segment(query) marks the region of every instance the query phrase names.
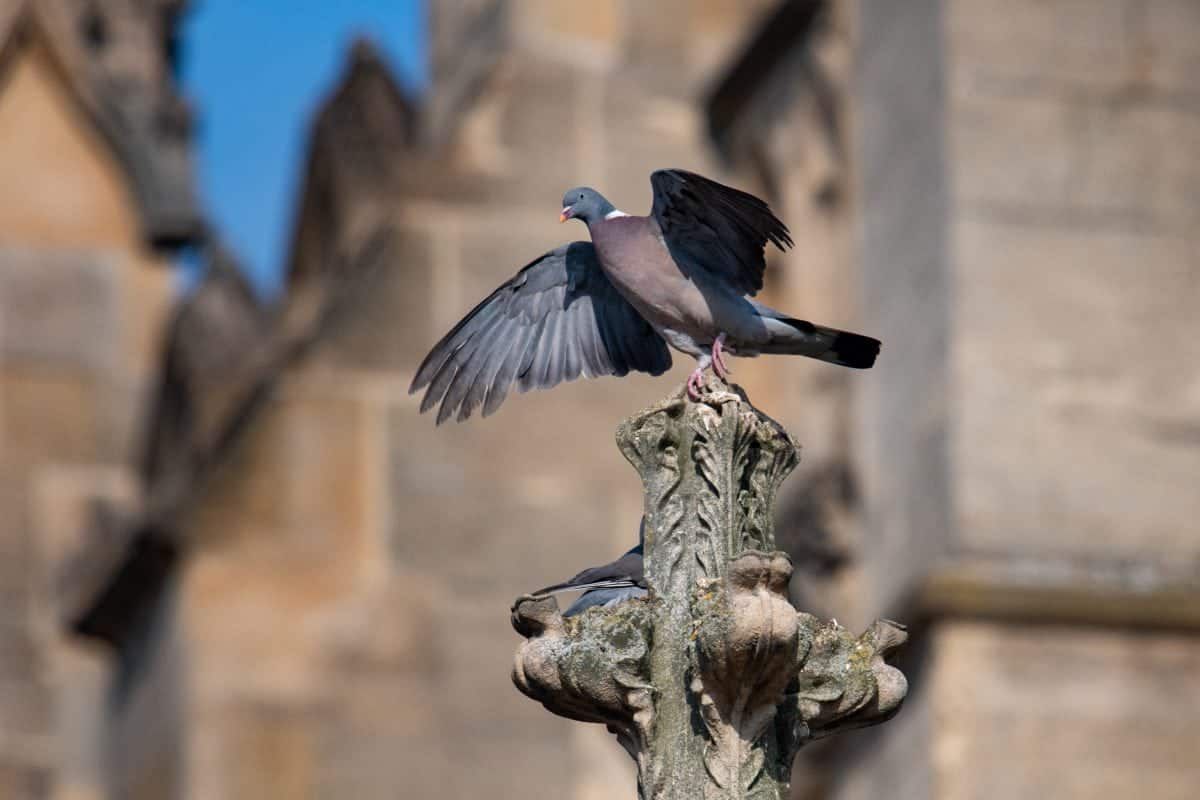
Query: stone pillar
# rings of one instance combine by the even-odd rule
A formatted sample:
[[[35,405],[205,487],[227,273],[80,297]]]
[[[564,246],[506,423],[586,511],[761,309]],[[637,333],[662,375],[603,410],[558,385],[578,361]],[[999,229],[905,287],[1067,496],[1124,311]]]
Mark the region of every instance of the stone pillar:
[[[777,423],[752,406],[740,388],[712,382],[700,402],[692,402],[681,392],[624,421],[617,432],[618,445],[642,477],[645,491],[645,558],[650,597],[564,619],[552,597],[521,597],[513,607],[513,625],[527,640],[518,650],[512,678],[521,691],[563,717],[605,724],[637,763],[642,800],[745,798],[785,800],[794,756],[803,743],[841,730],[880,723],[898,711],[908,689],[904,676],[884,659],[907,638],[902,626],[881,620],[856,638],[836,624],[793,609],[787,598],[791,561],[774,547],[773,508],[777,488],[798,462],[799,445]]]

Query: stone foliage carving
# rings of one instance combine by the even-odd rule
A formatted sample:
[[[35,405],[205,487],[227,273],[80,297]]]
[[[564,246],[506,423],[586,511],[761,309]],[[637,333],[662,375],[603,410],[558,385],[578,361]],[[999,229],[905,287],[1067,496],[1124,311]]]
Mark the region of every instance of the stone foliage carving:
[[[605,724],[637,762],[642,800],[713,798],[785,799],[794,755],[805,742],[842,730],[882,722],[898,711],[907,690],[905,678],[885,660],[907,638],[902,626],[881,620],[856,638],[838,625],[793,609],[786,594],[792,568],[787,555],[774,551],[773,506],[777,489],[798,460],[798,446],[779,425],[753,407],[739,389],[716,383],[698,402],[689,402],[681,392],[623,422],[616,441],[643,479],[646,501],[645,554],[651,597],[563,619],[553,598],[521,597],[513,607],[513,625],[526,639],[517,652],[513,675],[517,688],[562,717]]]

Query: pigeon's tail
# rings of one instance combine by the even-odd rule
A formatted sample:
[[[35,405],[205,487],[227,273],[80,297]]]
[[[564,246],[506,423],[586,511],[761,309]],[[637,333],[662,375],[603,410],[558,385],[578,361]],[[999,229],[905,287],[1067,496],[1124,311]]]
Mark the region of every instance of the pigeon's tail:
[[[817,325],[807,321],[788,317],[760,305],[759,310],[772,337],[767,344],[757,348],[760,353],[801,355],[852,368],[864,369],[872,367],[880,351],[880,340],[854,333]]]

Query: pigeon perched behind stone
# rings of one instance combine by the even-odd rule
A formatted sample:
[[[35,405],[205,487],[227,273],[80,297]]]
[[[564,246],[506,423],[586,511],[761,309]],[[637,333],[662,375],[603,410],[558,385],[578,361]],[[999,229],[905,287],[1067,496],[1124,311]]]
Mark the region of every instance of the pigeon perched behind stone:
[[[689,397],[698,398],[703,370],[711,366],[722,379],[728,372],[723,355],[789,354],[806,356],[853,368],[872,367],[880,348],[879,340],[793,318],[748,298],[762,289],[767,242],[783,249],[793,244],[787,228],[761,199],[690,172],[672,169],[652,173],[653,205],[649,216],[632,216],[618,210],[593,188],[581,187],[565,193],[560,220],[579,219],[588,226],[592,242],[573,242],[541,256],[482,301],[434,347],[417,370],[409,392],[428,387],[421,404],[422,413],[439,404],[438,424],[453,416],[465,421],[480,406],[485,417],[499,408],[513,384],[521,391],[546,388],[581,377],[624,375],[633,370],[659,375],[672,365],[667,345],[698,360],[688,383]]]
[[[614,561],[604,565],[584,570],[567,581],[544,588],[531,594],[536,597],[563,591],[585,591],[564,613],[564,617],[574,616],[592,607],[609,607],[630,599],[644,597],[649,593],[644,575],[643,544],[639,544]]]

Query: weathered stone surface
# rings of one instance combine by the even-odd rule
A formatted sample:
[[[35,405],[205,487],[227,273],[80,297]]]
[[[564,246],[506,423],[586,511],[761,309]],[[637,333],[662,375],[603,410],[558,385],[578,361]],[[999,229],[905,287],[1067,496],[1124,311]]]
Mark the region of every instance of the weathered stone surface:
[[[512,621],[516,631],[531,640],[518,654],[512,677],[519,690],[560,716],[581,721],[605,724],[635,760],[640,760],[648,744],[653,717],[652,706],[653,687],[648,681],[653,616],[645,601],[632,601],[606,614],[589,614],[571,623],[562,618],[554,598],[520,599],[513,608]]]
[[[431,297],[435,276],[455,269],[455,265],[445,263],[443,252],[434,247],[435,231],[425,226],[409,226],[391,242],[380,268],[351,288],[346,303],[351,311],[336,322],[320,345],[323,358],[349,369],[387,370],[418,362],[429,342],[413,332],[433,329]]]
[[[121,311],[117,269],[103,258],[88,254],[60,254],[0,248],[0,357],[6,361],[96,371],[113,369],[118,355]]]
[[[953,0],[947,3],[947,30],[957,50],[968,56],[971,67],[979,72],[981,77],[1001,77],[1016,81],[1065,83],[1091,89],[1108,89],[1120,86],[1135,77],[1136,46],[1130,10],[1134,4],[1127,0],[1057,0],[1053,2],[1018,0],[1006,4],[1005,14],[996,14],[995,7],[984,0]]]
[[[1051,93],[1064,90],[1080,95],[1132,95],[1168,97],[1195,92],[1195,67],[1200,61],[1200,53],[1194,33],[1200,22],[1200,12],[1190,0],[1064,0],[1046,3],[1035,0],[1019,0],[1005,5],[1005,13],[999,15],[987,0],[956,0],[946,3],[947,35],[964,57],[955,69],[975,90],[993,90],[1014,93]]]
[[[902,5],[884,0],[862,0],[855,5],[859,18],[857,37],[858,67],[852,99],[855,216],[861,319],[869,322],[871,333],[885,342],[886,353],[865,379],[856,381],[853,456],[864,502],[864,542],[870,541],[870,555],[862,556],[863,579],[856,592],[864,606],[860,620],[894,606],[910,589],[909,584],[923,573],[925,563],[942,550],[951,524],[951,464],[947,456],[949,371],[946,357],[953,332],[950,309],[949,208],[946,141],[940,121],[945,116],[942,2],[915,0]]]
[[[550,0],[516,0],[520,10],[515,16],[519,34],[536,47],[549,49],[564,58],[574,57],[581,60],[613,56],[618,50],[627,23],[624,5],[618,0],[598,0],[583,7],[572,7]]]
[[[1194,376],[1178,366],[1200,359],[1191,311],[1200,301],[1190,246],[1183,240],[1112,232],[1051,230],[982,222],[959,225],[958,306],[963,310],[954,355],[958,420],[952,454],[959,471],[958,529],[964,542],[983,551],[1014,550],[1125,558],[1170,553],[1193,559],[1200,544],[1184,520],[1200,515],[1200,497],[1188,489],[1200,469],[1200,452],[1188,444],[1200,438],[1200,398]],[[1146,358],[1146,342],[1172,342],[1169,359]],[[1019,329],[1025,333],[1016,342],[1007,333]]]
[[[0,520],[0,619],[4,625],[11,625],[14,632],[26,623],[27,593],[33,588],[29,566],[36,551],[30,533],[30,521],[32,506],[28,477],[23,470],[10,466],[0,466],[0,506],[5,510]],[[25,647],[15,646],[11,649],[0,649],[0,675],[7,675],[7,665],[13,662],[24,663]],[[2,640],[7,642],[11,639],[6,635]]]
[[[855,640],[839,626],[796,611],[786,597],[792,566],[785,554],[774,551],[773,501],[780,484],[797,462],[798,446],[784,430],[752,406],[738,388],[716,382],[698,403],[677,394],[625,421],[617,432],[618,445],[641,475],[645,489],[645,548],[651,597],[563,619],[553,598],[522,597],[513,607],[513,626],[528,640],[519,648],[512,678],[521,691],[563,717],[605,724],[638,765],[640,796],[649,800],[693,798],[786,798],[794,756],[804,742],[842,729],[881,722],[897,710],[907,691],[906,679],[884,660],[907,636],[898,625],[880,622]]]
[[[95,659],[96,670],[85,676],[70,663],[68,637],[53,618],[62,598],[59,571],[80,549],[89,498],[127,493],[131,482],[118,474],[133,460],[148,379],[157,367],[163,323],[174,295],[175,277],[157,236],[171,236],[182,245],[196,229],[167,231],[157,223],[188,202],[185,123],[171,90],[167,60],[174,2],[156,3],[154,11],[105,0],[87,2],[0,2],[0,183],[10,188],[0,195],[0,704],[0,798],[90,800],[108,795],[141,799],[152,793],[125,791],[122,770],[148,768],[146,753],[172,743],[152,722],[171,719],[166,702],[129,727],[139,735],[125,737],[118,730],[127,707],[114,687],[108,654]],[[103,47],[85,47],[88,16],[102,16],[107,37]],[[159,154],[181,168],[160,184]],[[108,79],[119,79],[121,91],[109,91]]]
[[[130,470],[116,467],[58,465],[42,469],[30,485],[29,498],[31,530],[36,531],[26,565],[31,588],[37,599],[37,616],[45,625],[54,626],[56,619],[62,619],[66,609],[71,609],[95,587],[87,584],[86,578],[96,566],[97,554],[119,552],[121,546],[110,541],[98,541],[92,537],[112,537],[123,544],[126,537],[117,528],[92,523],[98,514],[120,515],[133,508],[138,496],[138,487]]]
[[[13,800],[42,800],[47,797],[54,780],[52,770],[46,765],[35,766],[16,760],[5,760],[0,757],[0,795]]]
[[[958,85],[952,87],[951,134],[956,161],[955,185],[965,213],[1021,226],[1184,234],[1195,226],[1200,211],[1195,199],[1200,180],[1200,167],[1190,155],[1200,141],[1200,124],[1190,104],[1136,99],[1117,105],[1111,98],[1078,99],[1065,92],[1015,94],[982,92]]]
[[[1200,396],[1184,364],[1200,358],[1191,330],[1197,301],[1194,231],[1200,178],[1189,146],[1200,130],[1186,93],[1159,94],[1169,73],[1194,56],[1194,46],[1161,31],[1165,20],[1187,27],[1196,14],[1171,1],[1089,3],[1086,17],[1077,16],[1071,4],[1016,3],[993,25],[981,25],[987,4],[963,0],[951,4],[946,39],[950,80],[947,122],[952,144],[955,208],[953,280],[956,335],[951,353],[955,390],[949,406],[957,417],[950,453],[957,470],[956,528],[966,546],[985,552],[1048,552],[1120,559],[1157,554],[1196,555],[1195,538],[1180,522],[1197,514],[1195,493],[1185,488],[1200,465],[1193,447]],[[1170,357],[1149,356],[1148,342],[1170,342]],[[1020,48],[999,43],[1020,29]]]
[[[1195,360],[1196,238],[1195,112],[1197,4],[1172,0],[990,3],[984,0],[900,4],[853,0],[858,68],[847,89],[854,188],[848,213],[857,232],[865,315],[886,343],[880,364],[863,382],[852,437],[864,501],[857,564],[840,577],[842,595],[865,599],[871,614],[905,598],[932,568],[959,596],[930,612],[1009,618],[1016,623],[933,622],[922,688],[899,720],[848,745],[831,796],[837,798],[1088,797],[1106,793],[1177,797],[1195,779],[1185,756],[1195,733],[1153,711],[1168,695],[1182,708],[1195,691],[1186,681],[1195,625],[1183,609],[1196,587],[1195,492],[1185,484],[1195,474],[1196,402]],[[974,559],[1004,565],[994,586],[974,579]],[[1145,625],[1180,628],[1179,634],[1148,633]],[[1057,626],[1025,626],[1031,618]]]
[[[3,442],[2,458],[10,463],[43,464],[53,461],[99,461],[102,457],[106,438],[101,422],[107,397],[102,378],[84,372],[67,370],[25,369],[0,365],[0,436]]]
[[[1052,797],[1067,800],[1151,793],[1155,800],[1183,800],[1192,796],[1200,779],[1193,709],[1200,707],[1200,646],[1193,636],[1146,632],[1119,638],[1104,631],[963,622],[945,625],[934,637],[935,660],[927,681],[934,717],[932,757],[940,797],[968,797],[983,800],[1018,797]],[[1053,726],[1054,736],[1041,735],[1047,726]]]

